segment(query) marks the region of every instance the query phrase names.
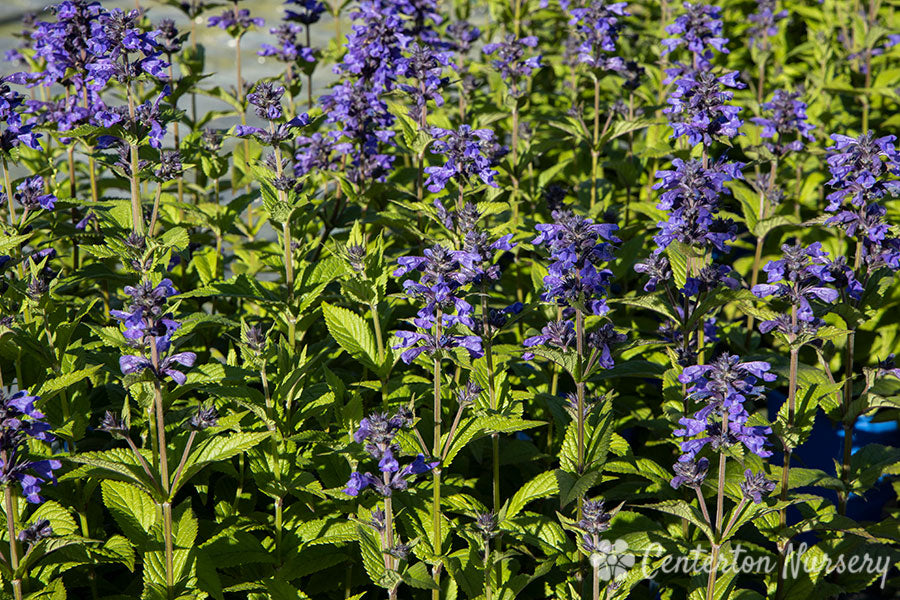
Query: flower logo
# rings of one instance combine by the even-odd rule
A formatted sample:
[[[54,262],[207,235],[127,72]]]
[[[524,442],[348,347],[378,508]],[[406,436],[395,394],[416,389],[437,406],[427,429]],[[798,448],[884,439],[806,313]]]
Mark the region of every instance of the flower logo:
[[[625,540],[619,539],[614,542],[606,540],[602,540],[597,547],[597,551],[591,554],[590,559],[591,565],[598,570],[599,577],[603,580],[611,580],[626,573],[635,563],[635,556],[627,553],[628,545]]]

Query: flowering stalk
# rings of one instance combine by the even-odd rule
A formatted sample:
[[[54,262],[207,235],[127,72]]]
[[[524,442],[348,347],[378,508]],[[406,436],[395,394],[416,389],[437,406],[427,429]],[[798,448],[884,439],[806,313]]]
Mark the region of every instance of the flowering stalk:
[[[2,163],[4,183],[4,190],[7,196],[9,216],[9,221],[11,225],[15,225],[16,219],[16,214],[11,184],[9,174],[8,160],[5,153],[2,158]]]
[[[12,486],[7,484],[4,488],[4,493],[5,509],[10,552],[10,566],[14,572],[18,569],[19,563],[19,551],[15,520],[16,511],[15,506],[16,502]],[[13,589],[16,600],[22,600],[23,596],[22,585],[21,579],[15,577],[12,582]],[[2,459],[5,465],[8,459],[5,450],[2,454]]]
[[[575,308],[576,318],[575,330],[576,342],[576,367],[577,419],[577,471],[580,476],[584,474],[585,434],[584,412],[585,406],[584,357],[584,315],[580,306]],[[579,498],[579,519],[580,511],[582,498]]]
[[[143,235],[144,231],[139,174],[139,161],[137,142],[133,141],[129,143],[130,163],[131,204],[133,233],[136,235]],[[135,121],[135,102],[132,88],[130,83],[126,83],[126,89],[128,104],[129,117],[132,123]]]
[[[488,375],[488,383],[489,405],[492,412],[496,412],[498,408],[496,393],[492,346],[492,332],[488,330],[489,326],[489,317],[487,287],[487,278],[482,276],[482,324],[485,341],[483,345]],[[492,491],[493,511],[499,511],[500,505],[500,460],[499,433],[495,432],[491,434],[492,454]]]
[[[173,123],[174,146],[176,150],[180,150],[180,138],[179,121],[176,119]],[[179,205],[183,205],[183,174],[179,173],[177,177],[177,196]],[[169,73],[170,81],[175,82],[174,73],[174,64],[171,53],[169,53],[168,58],[170,64],[169,69]]]
[[[158,378],[154,378],[154,406],[156,426],[156,431],[158,438],[160,478],[162,485],[162,490],[167,499],[161,505],[163,516],[165,552],[165,570],[167,593],[170,599],[174,598],[173,524],[172,520],[171,503],[169,496],[170,482],[168,468],[167,445],[163,407],[163,394],[161,384]],[[151,361],[154,371],[159,371],[160,363],[156,337],[152,336],[150,341]]]
[[[432,591],[433,600],[440,600],[440,557],[442,553],[441,534],[441,464],[437,464],[433,470],[433,503],[432,507],[433,515],[432,531],[434,540],[435,560],[432,573],[434,581],[438,588]],[[433,378],[434,382],[433,405],[434,420],[432,456],[441,457],[441,440],[442,418],[441,395],[441,352],[438,348],[434,353],[433,366]],[[434,323],[434,340],[442,340],[442,311],[438,306]]]
[[[706,600],[714,600],[715,583],[717,578],[717,569],[720,549],[722,541],[722,525],[724,509],[724,496],[726,465],[726,454],[723,447],[719,452],[719,466],[717,488],[716,515],[715,530],[717,537],[716,541],[711,546],[711,557],[710,570],[707,585],[707,589]],[[722,422],[727,424],[728,420],[723,407]],[[705,501],[701,503],[705,510]]]

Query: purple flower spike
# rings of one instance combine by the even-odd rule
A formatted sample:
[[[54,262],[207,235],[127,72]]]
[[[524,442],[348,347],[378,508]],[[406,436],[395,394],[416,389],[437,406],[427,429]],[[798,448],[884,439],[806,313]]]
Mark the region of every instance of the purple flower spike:
[[[447,161],[442,167],[426,167],[425,171],[429,176],[426,185],[430,192],[441,192],[452,179],[463,185],[468,185],[475,176],[491,187],[498,187],[493,178],[497,173],[493,168],[494,132],[486,129],[473,129],[468,125],[462,125],[456,132],[435,127],[430,131],[435,140],[431,147],[433,152],[445,155]]]
[[[400,446],[394,441],[397,434],[412,425],[412,414],[405,408],[401,408],[393,417],[383,413],[374,413],[363,419],[358,430],[353,435],[354,441],[359,444],[364,444],[365,450],[377,463],[379,475],[361,472],[353,472],[344,490],[349,496],[356,496],[367,487],[374,487],[377,493],[386,497],[392,495],[392,491],[402,491],[408,488],[408,477],[425,473],[437,466],[438,462],[427,462],[424,455],[418,454],[414,460],[402,467],[399,456],[401,451]]]
[[[526,58],[527,51],[536,47],[538,43],[536,36],[530,36],[518,39],[512,34],[508,34],[502,42],[486,44],[483,48],[483,52],[488,55],[495,55],[492,65],[500,74],[507,85],[510,95],[514,98],[521,98],[527,93],[527,81],[532,76],[533,72],[541,67],[541,58],[540,54]]]
[[[723,354],[710,364],[686,367],[678,379],[687,386],[688,398],[702,401],[704,406],[691,417],[682,417],[679,422],[683,427],[673,432],[676,436],[688,438],[680,444],[684,454],[678,462],[686,463],[696,460],[698,454],[706,444],[711,444],[714,450],[739,443],[743,444],[748,450],[762,457],[772,456],[766,448],[771,428],[766,426],[747,426],[749,415],[744,405],[746,401],[764,397],[765,389],[759,382],[772,382],[777,377],[770,372],[770,364],[761,361],[741,362],[738,356]]]
[[[613,233],[618,230],[618,225],[605,223],[598,224],[564,209],[552,213],[554,223],[535,225],[539,235],[531,241],[533,245],[545,245],[550,251],[550,264],[544,280],[545,291],[541,297],[544,301],[554,301],[566,307],[579,303],[591,314],[602,315],[608,311],[604,298],[612,272],[600,266],[605,262],[614,260],[612,244],[621,242]]]

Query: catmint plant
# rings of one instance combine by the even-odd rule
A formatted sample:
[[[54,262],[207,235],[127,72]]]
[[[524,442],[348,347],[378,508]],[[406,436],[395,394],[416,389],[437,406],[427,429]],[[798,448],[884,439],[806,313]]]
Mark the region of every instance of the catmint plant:
[[[393,504],[392,499],[393,493],[406,491],[410,485],[408,479],[432,470],[440,464],[436,461],[429,462],[421,452],[410,462],[401,468],[400,463],[400,445],[394,440],[399,431],[412,427],[412,415],[402,408],[398,413],[390,417],[385,414],[372,414],[362,420],[352,439],[358,444],[363,444],[366,452],[373,460],[377,461],[378,475],[363,471],[353,471],[343,493],[352,496],[357,496],[364,490],[370,487],[383,499],[384,508],[373,513],[373,526],[380,535],[385,567],[388,571],[398,571],[399,562],[406,556],[397,556],[397,545],[395,541]],[[397,598],[397,583],[389,587],[389,598]],[[439,507],[434,507],[437,511],[435,519],[439,519]]]
[[[0,389],[0,458],[0,482],[3,486],[4,508],[9,538],[10,566],[16,573],[11,581],[14,597],[18,600],[23,598],[23,582],[18,572],[20,556],[19,542],[28,540],[28,529],[21,532],[26,535],[25,540],[20,540],[16,524],[18,511],[16,505],[19,494],[32,504],[39,504],[44,501],[40,494],[42,485],[48,482],[56,484],[54,472],[62,467],[60,460],[43,458],[35,461],[28,440],[49,443],[55,439],[49,432],[50,426],[44,421],[45,415],[35,409],[34,403],[41,399],[23,390],[12,393]]]
[[[528,358],[535,354],[544,355],[538,348],[547,344],[565,350],[574,342],[575,358],[574,368],[567,367],[576,387],[575,412],[576,455],[572,461],[576,476],[581,477],[593,466],[586,461],[586,440],[585,436],[587,381],[596,367],[611,368],[613,364],[610,348],[623,342],[625,337],[607,324],[592,332],[586,332],[585,317],[589,315],[600,316],[609,311],[605,298],[613,274],[604,265],[614,260],[613,244],[621,242],[615,235],[617,224],[596,223],[571,211],[561,209],[551,213],[555,222],[535,225],[539,235],[531,243],[537,247],[546,246],[550,253],[548,275],[543,278],[544,290],[541,299],[556,305],[561,317],[558,321],[547,325],[540,335],[528,337],[522,343],[531,350],[523,357]],[[554,354],[548,354],[547,358],[554,360]]]

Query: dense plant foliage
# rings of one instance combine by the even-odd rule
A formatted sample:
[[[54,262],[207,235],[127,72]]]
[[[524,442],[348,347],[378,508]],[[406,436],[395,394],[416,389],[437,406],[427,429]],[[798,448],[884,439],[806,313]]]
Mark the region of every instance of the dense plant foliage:
[[[3,175],[0,238],[0,467],[2,596],[13,598],[447,598],[725,598],[896,597],[900,543],[898,528],[900,368],[894,362],[900,324],[900,201],[898,22],[892,1],[733,0],[717,6],[660,0],[288,0],[279,23],[264,23],[252,2],[165,2],[184,18],[160,19],[158,5],[124,10],[88,0],[66,0],[29,18],[0,80],[0,157]],[[234,50],[233,85],[213,86],[205,57],[233,50],[199,44],[199,28],[221,28]],[[284,66],[278,77],[247,82],[241,63],[249,52]],[[248,49],[249,31],[269,33],[267,44]]]

